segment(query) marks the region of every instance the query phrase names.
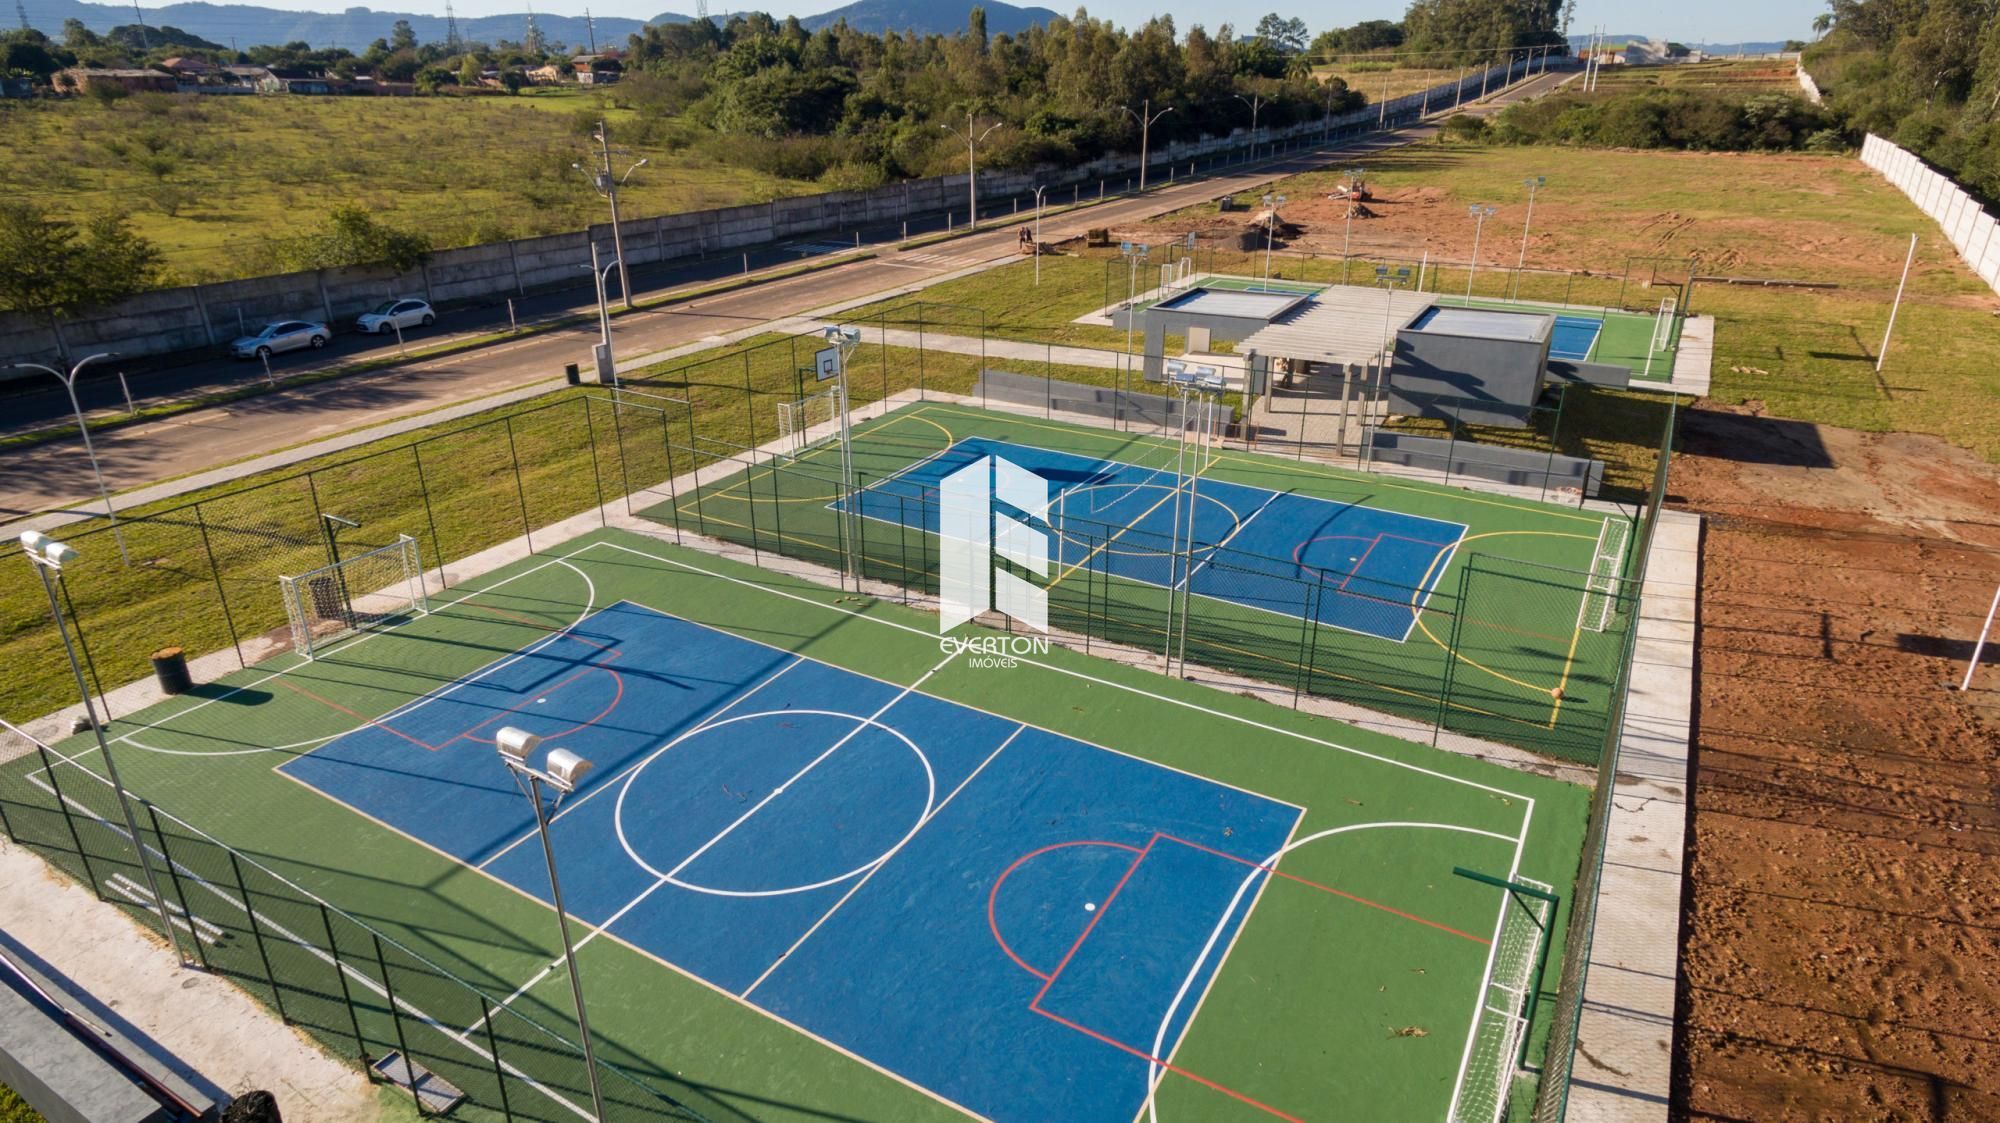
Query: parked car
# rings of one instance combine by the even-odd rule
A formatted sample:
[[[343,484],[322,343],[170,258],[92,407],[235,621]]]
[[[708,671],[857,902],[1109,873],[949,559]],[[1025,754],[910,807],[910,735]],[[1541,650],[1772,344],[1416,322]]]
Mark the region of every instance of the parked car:
[[[356,329],[362,333],[388,334],[400,328],[405,330],[419,326],[430,326],[436,319],[433,309],[425,301],[405,298],[386,301],[356,319]]]
[[[230,346],[232,356],[239,359],[259,358],[282,352],[306,348],[318,349],[324,347],[331,337],[331,330],[326,325],[308,321],[286,320],[266,323],[255,332],[234,340]]]

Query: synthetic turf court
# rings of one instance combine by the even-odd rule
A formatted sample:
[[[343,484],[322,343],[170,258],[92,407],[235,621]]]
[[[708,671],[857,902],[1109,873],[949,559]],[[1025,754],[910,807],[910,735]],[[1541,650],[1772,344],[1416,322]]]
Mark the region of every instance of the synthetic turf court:
[[[796,462],[769,461],[706,484],[642,514],[682,528],[837,567],[850,544],[868,576],[927,591],[937,589],[936,480],[984,448],[1046,473],[1060,499],[1048,587],[1052,627],[1156,653],[1184,637],[1188,662],[1240,672],[1290,693],[1297,689],[1543,752],[1595,760],[1627,615],[1586,588],[1591,572],[1621,572],[1625,560],[1620,516],[1430,485],[1256,453],[1219,450],[1192,486],[1197,547],[1190,565],[1173,551],[1175,461],[1182,454],[1175,440],[941,403],[915,403],[855,427],[858,513],[844,529],[837,446],[808,449]],[[1169,594],[1189,580],[1193,581],[1186,618],[1170,615]]]
[[[864,516],[897,525],[907,518],[932,535],[938,530],[940,480],[987,456],[1002,457],[1050,482],[1056,582],[1088,564],[1123,578],[1300,619],[1308,611],[1317,624],[1403,643],[1429,595],[1467,529],[1463,524],[1220,480],[1204,482],[1190,472],[1183,484],[1169,468],[1152,468],[1001,441],[968,437],[901,473],[871,482],[852,502]],[[1330,593],[1303,607],[1294,589],[1306,579],[1323,584]],[[1191,545],[1188,557],[1176,562],[1153,545],[1178,541]],[[1209,564],[1220,559],[1248,571],[1240,575]],[[1288,563],[1269,567],[1261,558]]]
[[[1582,791],[1055,649],[1001,669],[939,648],[934,619],[617,532],[602,532],[435,598],[431,615],[350,641],[310,664],[284,658],[116,724],[125,778],[140,794],[270,862],[487,989],[491,1000],[561,1026],[567,992],[551,967],[545,881],[527,810],[489,744],[495,727],[518,723],[598,764],[554,822],[599,1042],[612,1061],[674,1089],[712,1118],[1133,1119],[1149,1104],[1161,1119],[1442,1118],[1469,1064],[1504,895],[1449,873],[1454,865],[1568,885],[1582,828]],[[578,1089],[547,1075],[516,1113],[571,1119]],[[71,741],[66,786],[96,769],[86,741]],[[30,760],[7,767],[0,794],[40,781]],[[398,1000],[428,1010],[437,999],[411,986]]]

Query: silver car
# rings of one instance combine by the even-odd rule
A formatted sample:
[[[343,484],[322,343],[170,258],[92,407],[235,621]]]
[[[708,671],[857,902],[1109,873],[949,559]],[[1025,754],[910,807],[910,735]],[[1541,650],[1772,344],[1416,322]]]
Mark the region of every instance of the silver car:
[[[431,326],[436,317],[432,307],[422,300],[405,298],[386,301],[356,319],[356,328],[360,333],[388,334],[397,330]]]
[[[277,353],[306,348],[318,349],[324,347],[331,337],[331,331],[326,325],[308,321],[284,320],[266,323],[255,332],[232,341],[230,351],[233,357],[240,359],[262,358]]]

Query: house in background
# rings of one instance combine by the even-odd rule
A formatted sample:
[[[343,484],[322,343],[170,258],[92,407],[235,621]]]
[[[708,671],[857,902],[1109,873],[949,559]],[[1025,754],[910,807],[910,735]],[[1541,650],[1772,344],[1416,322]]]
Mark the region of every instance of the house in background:
[[[0,76],[0,98],[11,98],[22,99],[34,97],[34,90],[33,79],[26,77],[12,77]]]
[[[611,53],[577,55],[570,60],[575,73],[575,80],[581,85],[607,85],[617,82],[622,76],[623,65],[621,60]]]
[[[337,82],[325,76],[302,68],[274,67],[268,69],[268,75],[260,84],[260,88],[269,93],[283,93],[301,95],[328,95],[337,92]]]
[[[83,93],[95,85],[109,85],[121,87],[128,92],[177,92],[178,84],[174,76],[160,71],[145,69],[101,69],[73,67],[58,72],[55,79],[57,88]]]
[[[557,64],[547,64],[527,70],[525,74],[531,84],[542,86],[560,85],[564,80],[564,76]]]

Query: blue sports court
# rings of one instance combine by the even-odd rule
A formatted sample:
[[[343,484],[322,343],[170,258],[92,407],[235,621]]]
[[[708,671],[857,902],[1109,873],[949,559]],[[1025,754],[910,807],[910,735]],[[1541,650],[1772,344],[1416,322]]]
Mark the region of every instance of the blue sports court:
[[[936,534],[940,480],[988,456],[1004,458],[1050,481],[1052,499],[1047,521],[1054,533],[1050,585],[1082,579],[1085,570],[1197,595],[1398,642],[1406,639],[1467,529],[1461,524],[1208,478],[1176,477],[1172,464],[1153,468],[983,438],[968,438],[892,476],[870,482],[856,494],[861,516]],[[1194,544],[1185,558],[1176,557],[1175,541]]]

